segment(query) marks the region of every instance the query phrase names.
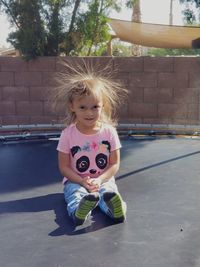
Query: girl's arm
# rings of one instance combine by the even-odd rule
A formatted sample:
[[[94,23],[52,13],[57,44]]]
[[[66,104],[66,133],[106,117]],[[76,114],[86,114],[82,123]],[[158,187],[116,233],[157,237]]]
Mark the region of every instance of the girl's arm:
[[[61,173],[63,176],[68,178],[71,182],[79,184],[84,187],[89,191],[92,191],[94,187],[94,185],[91,185],[88,177],[83,178],[80,176],[75,172],[71,169],[70,162],[70,158],[69,154],[64,153],[59,151],[58,155],[58,159],[59,169]]]
[[[62,175],[66,177],[72,182],[80,184],[82,183],[82,178],[76,173],[71,169],[70,162],[70,158],[69,154],[66,154],[62,152],[59,152],[58,155],[58,159],[59,169]]]
[[[120,163],[120,150],[118,149],[113,151],[112,151],[110,155],[109,161],[109,165],[105,172],[104,172],[97,178],[98,180],[97,182],[99,185],[107,181],[117,173],[119,169]],[[94,180],[95,182],[95,179]]]

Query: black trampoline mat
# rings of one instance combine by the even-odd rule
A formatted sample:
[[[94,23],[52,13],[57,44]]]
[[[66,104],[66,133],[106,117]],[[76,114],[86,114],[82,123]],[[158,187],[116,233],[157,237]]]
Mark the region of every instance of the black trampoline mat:
[[[101,266],[110,267],[181,267],[200,266],[200,168],[199,160],[200,156],[200,140],[189,138],[157,138],[136,140],[132,138],[122,139],[121,162],[120,170],[116,178],[119,189],[124,199],[127,203],[127,221],[122,224],[114,224],[97,208],[88,222],[84,225],[75,228],[67,214],[62,191],[61,176],[58,171],[56,146],[58,142],[49,140],[20,142],[10,142],[0,144],[0,233],[1,240],[0,267],[97,267]]]

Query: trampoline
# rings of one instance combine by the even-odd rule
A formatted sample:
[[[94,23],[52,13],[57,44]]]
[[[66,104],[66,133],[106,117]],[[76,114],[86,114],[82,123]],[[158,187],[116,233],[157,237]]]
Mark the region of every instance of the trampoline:
[[[56,148],[57,140],[48,138],[31,140],[1,140],[0,145],[0,233],[1,239],[0,266],[15,267],[98,267],[102,266],[109,267],[181,267],[200,266],[200,173],[199,161],[200,151],[200,140],[196,138],[179,138],[173,136],[158,137],[154,136],[142,137],[126,136],[121,139],[123,147],[121,151],[121,167],[116,179],[121,193],[128,206],[126,223],[120,224],[113,224],[97,207],[94,211],[93,215],[86,224],[75,228],[67,214],[63,197],[61,179],[58,169]]]

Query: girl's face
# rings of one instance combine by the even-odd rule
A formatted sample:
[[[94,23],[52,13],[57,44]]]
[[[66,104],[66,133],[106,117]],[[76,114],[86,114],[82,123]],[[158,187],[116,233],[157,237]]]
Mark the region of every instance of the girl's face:
[[[98,99],[96,98],[92,95],[85,95],[87,96],[79,97],[75,97],[71,105],[71,111],[75,113],[76,117],[77,128],[81,131],[85,133],[91,133],[91,134],[98,130],[98,122],[100,119],[101,114],[103,106],[103,104],[102,99]]]

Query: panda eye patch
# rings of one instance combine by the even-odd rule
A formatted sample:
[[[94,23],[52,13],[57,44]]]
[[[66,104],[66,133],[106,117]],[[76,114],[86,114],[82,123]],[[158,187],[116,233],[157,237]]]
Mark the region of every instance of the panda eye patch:
[[[89,168],[90,162],[88,157],[87,156],[83,156],[79,158],[76,163],[76,167],[79,172],[84,172]]]
[[[96,165],[97,165],[99,169],[104,169],[107,165],[107,156],[105,154],[101,153],[97,155],[95,159],[96,163]]]

